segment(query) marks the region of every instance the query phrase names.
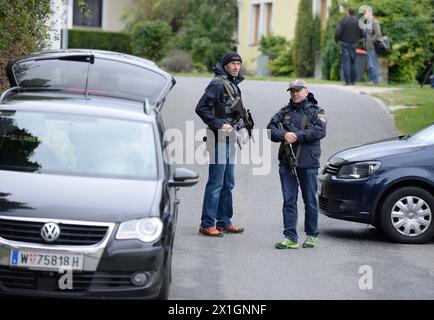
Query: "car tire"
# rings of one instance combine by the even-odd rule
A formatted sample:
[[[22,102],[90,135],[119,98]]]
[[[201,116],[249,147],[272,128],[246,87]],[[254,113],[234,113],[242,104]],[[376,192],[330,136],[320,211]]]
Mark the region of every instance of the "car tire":
[[[395,242],[412,244],[427,243],[434,235],[434,199],[432,194],[422,188],[414,187],[403,187],[392,192],[384,201],[381,210],[381,226],[385,233]]]
[[[171,282],[172,274],[172,249],[170,249],[170,250],[167,257],[166,266],[163,276],[162,286],[158,298],[157,296],[157,300],[168,300],[170,286]]]

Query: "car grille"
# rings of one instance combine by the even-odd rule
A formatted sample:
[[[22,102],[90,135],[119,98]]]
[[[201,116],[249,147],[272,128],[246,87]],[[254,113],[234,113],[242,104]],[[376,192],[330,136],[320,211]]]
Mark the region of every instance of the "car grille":
[[[329,163],[328,165],[327,163],[326,169],[325,167],[324,173],[327,173],[332,175],[336,175],[338,172],[340,168],[341,167],[337,165],[333,165]]]
[[[108,226],[83,225],[75,224],[69,224],[59,223],[60,230],[60,234],[58,238],[49,244],[60,245],[93,245],[98,243],[103,240],[108,230]],[[41,236],[41,229],[45,222],[0,219],[0,237],[1,237],[7,240],[31,243],[45,244],[47,243]]]
[[[59,289],[59,278],[63,275],[56,272],[46,271],[38,271],[23,269],[17,269],[6,267],[0,267],[0,285],[8,289],[13,289],[64,292],[79,292],[118,289],[138,288],[132,284],[130,280],[132,272],[74,272],[72,279],[72,289]]]
[[[319,196],[318,198],[319,208],[324,211],[327,211],[328,209],[328,205],[329,203],[328,199],[322,196]]]

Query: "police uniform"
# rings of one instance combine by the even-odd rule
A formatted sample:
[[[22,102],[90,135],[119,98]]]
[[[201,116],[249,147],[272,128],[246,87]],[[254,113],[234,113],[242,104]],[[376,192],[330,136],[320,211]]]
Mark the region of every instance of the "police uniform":
[[[326,120],[325,111],[317,105],[317,101],[311,92],[308,97],[299,104],[290,103],[282,108],[271,120],[267,128],[271,130],[271,140],[274,142],[280,142],[284,141],[284,136],[286,132],[294,132],[297,136],[297,142],[293,144],[293,148],[296,154],[299,153],[298,162],[298,168],[317,168],[320,166],[319,159],[321,154],[320,141],[326,134]],[[286,165],[281,158],[281,154],[279,154],[280,165]],[[306,117],[305,122],[305,129],[302,131],[303,118]],[[279,123],[283,124],[283,130],[279,129]],[[300,146],[300,151],[297,150]]]
[[[317,191],[317,183],[318,167],[320,166],[319,159],[321,154],[320,141],[326,134],[326,118],[324,110],[318,106],[317,102],[312,93],[309,93],[307,97],[299,103],[295,103],[291,100],[289,104],[285,106],[277,113],[272,118],[267,127],[271,132],[271,140],[274,142],[285,143],[284,137],[286,132],[291,132],[295,133],[297,137],[297,141],[292,144],[296,159],[296,167],[295,172],[289,163],[283,159],[281,152],[279,152],[279,173],[284,203],[282,208],[284,227],[283,234],[285,239],[281,242],[275,244],[277,249],[293,249],[298,248],[297,224],[298,216],[297,207],[298,189],[299,185],[303,196],[305,211],[305,231],[307,236],[304,247],[309,239],[315,242],[319,233],[318,226],[318,207],[316,195]],[[295,81],[300,83],[306,88],[304,81],[300,80]]]

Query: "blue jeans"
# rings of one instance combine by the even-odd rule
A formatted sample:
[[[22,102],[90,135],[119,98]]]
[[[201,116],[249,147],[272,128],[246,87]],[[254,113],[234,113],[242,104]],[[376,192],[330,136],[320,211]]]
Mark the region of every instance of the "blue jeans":
[[[378,83],[378,71],[379,67],[378,65],[377,56],[375,50],[369,50],[368,53],[368,71],[369,75],[368,80],[369,82]]]
[[[293,241],[298,242],[297,227],[298,213],[297,209],[298,187],[296,177],[292,174],[290,169],[286,166],[279,166],[279,172],[281,185],[284,202],[282,210],[283,214],[284,232],[283,230],[284,237]],[[307,235],[316,237],[319,233],[318,226],[318,215],[317,192],[317,181],[318,169],[316,168],[303,169],[297,168],[297,174],[300,182],[300,186],[305,208],[305,231]]]
[[[211,227],[226,227],[231,225],[231,219],[233,215],[232,192],[234,185],[234,162],[232,160],[235,149],[234,145],[230,143],[216,143],[215,163],[209,163],[209,175],[205,190],[202,211],[201,226],[206,228]]]
[[[342,64],[343,68],[344,79],[346,84],[354,84],[356,80],[356,69],[355,65],[356,55],[356,48],[357,44],[356,43],[352,44],[343,42],[341,45]]]

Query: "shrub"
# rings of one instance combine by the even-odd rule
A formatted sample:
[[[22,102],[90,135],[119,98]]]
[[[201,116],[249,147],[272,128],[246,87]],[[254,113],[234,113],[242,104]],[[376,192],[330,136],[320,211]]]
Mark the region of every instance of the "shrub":
[[[286,75],[288,72],[287,67],[294,69],[289,66],[293,66],[292,57],[292,52],[289,52],[289,43],[286,37],[269,34],[269,35],[261,37],[259,49],[263,55],[267,55],[269,58],[268,67],[271,72],[273,76]],[[288,53],[290,53],[290,59],[288,59]]]
[[[236,30],[237,4],[235,0],[221,0],[217,1],[211,0],[190,0],[190,13],[185,19],[179,35],[179,44],[180,48],[191,53],[194,61],[204,65],[210,70],[222,56],[230,50],[234,50],[234,46],[233,35]]]
[[[269,35],[261,37],[259,49],[263,55],[268,55],[269,58],[268,67],[271,72],[273,76],[289,76],[293,75],[294,70],[293,61],[293,52],[291,43],[284,37],[276,35],[269,34]]]
[[[272,59],[274,58],[285,50],[288,44],[288,40],[283,36],[269,34],[266,36],[262,36],[260,42],[260,47],[259,49],[263,55],[267,55]]]
[[[50,14],[50,0],[42,0],[38,1],[28,0],[16,0],[12,1],[6,0],[0,0],[0,90],[6,89],[9,85],[4,71],[5,67],[9,61],[30,53],[36,51],[40,50],[45,46],[49,36],[49,27],[45,23]]]
[[[268,65],[271,72],[273,76],[293,76],[295,71],[293,61],[293,50],[292,43],[288,43],[284,49],[277,56],[277,57],[271,60]]]
[[[121,19],[125,22],[127,31],[131,31],[135,24],[144,21],[162,20],[167,22],[171,27],[173,32],[178,32],[181,27],[186,16],[190,13],[189,8],[189,4],[190,0],[135,0],[127,2],[123,13]]]
[[[158,20],[148,21],[137,23],[132,30],[132,46],[133,54],[142,57],[155,61],[158,61],[165,56],[169,46],[172,35],[171,29],[167,22]]]
[[[193,65],[192,58],[190,54],[184,51],[180,50],[177,50],[173,51],[166,57],[162,60],[161,65],[163,68],[170,72],[191,72],[193,69]]]

